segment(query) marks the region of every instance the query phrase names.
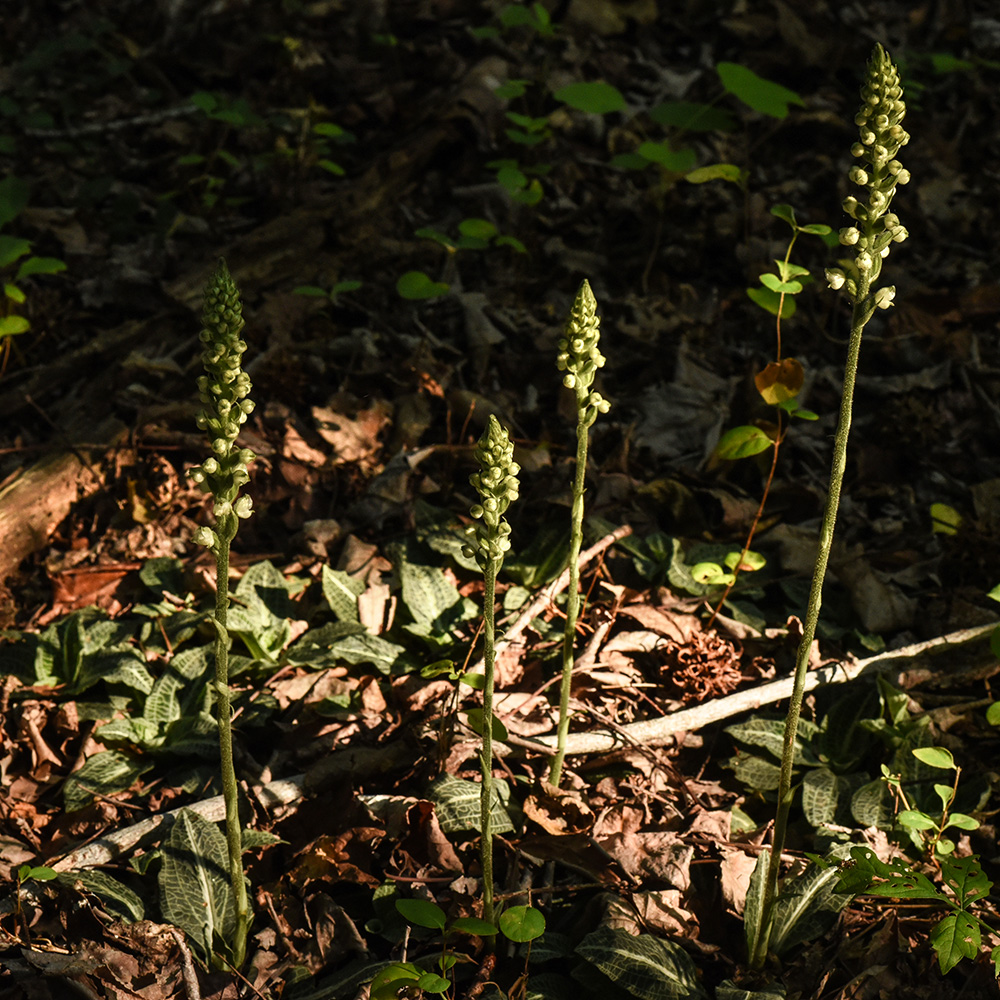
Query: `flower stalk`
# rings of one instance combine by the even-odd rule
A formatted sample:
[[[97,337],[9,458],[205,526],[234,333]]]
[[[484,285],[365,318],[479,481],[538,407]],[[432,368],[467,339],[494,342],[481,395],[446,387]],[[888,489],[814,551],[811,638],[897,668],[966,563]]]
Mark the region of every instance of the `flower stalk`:
[[[465,548],[466,555],[475,558],[484,576],[484,671],[481,762],[481,861],[483,885],[483,920],[494,923],[494,895],[492,849],[491,810],[494,798],[492,771],[493,765],[493,712],[495,649],[495,583],[506,553],[510,548],[510,527],[504,517],[510,503],[518,498],[519,485],[517,477],[520,467],[513,459],[513,446],[505,429],[492,414],[488,426],[478,442],[475,453],[481,471],[470,476],[470,482],[481,499],[469,510],[476,523],[471,527],[469,544]]]
[[[831,549],[845,470],[855,382],[863,330],[877,308],[888,308],[894,299],[895,287],[875,287],[891,244],[904,241],[908,234],[896,215],[888,211],[898,185],[907,183],[910,176],[895,157],[910,137],[901,124],[906,111],[897,69],[882,46],[876,43],[868,64],[866,80],[861,90],[862,105],[855,118],[860,140],[852,146],[852,155],[863,162],[849,171],[849,180],[862,188],[866,201],[850,195],[842,205],[856,224],[840,230],[840,244],[855,248],[855,257],[838,261],[838,267],[826,271],[830,288],[844,290],[853,305],[851,332],[848,345],[839,418],[835,436],[829,486],[801,641],[798,649],[792,694],[787,711],[772,848],[757,863],[766,866],[758,922],[748,920],[746,930],[751,969],[761,969],[765,962],[778,888],[780,860],[785,841],[793,792],[791,787],[794,751],[809,658],[822,602],[822,589]]]
[[[214,498],[215,529],[203,525],[193,536],[194,541],[211,549],[216,559],[217,579],[215,619],[215,690],[229,867],[236,919],[233,963],[238,969],[244,961],[250,921],[248,896],[242,864],[242,841],[238,804],[238,788],[233,759],[228,658],[229,559],[231,543],[236,534],[239,521],[252,514],[252,498],[240,495],[240,488],[250,480],[247,466],[255,457],[251,450],[237,447],[235,442],[241,427],[255,406],[247,397],[252,386],[248,375],[242,371],[241,359],[247,345],[239,336],[244,324],[239,293],[223,260],[205,287],[203,312],[202,359],[206,373],[197,380],[203,408],[197,419],[198,426],[208,434],[213,455],[189,472],[192,479]]]
[[[591,389],[597,370],[606,363],[599,349],[599,319],[596,314],[597,302],[586,278],[579,288],[563,337],[558,344],[557,369],[566,372],[562,384],[575,391],[577,410],[577,447],[571,511],[571,535],[568,561],[569,579],[567,593],[566,618],[562,652],[562,670],[556,752],[551,765],[550,782],[557,787],[560,783],[570,722],[569,704],[574,661],[574,639],[580,607],[579,580],[579,555],[581,550],[586,468],[590,428],[599,413],[607,413],[611,405],[598,392]]]

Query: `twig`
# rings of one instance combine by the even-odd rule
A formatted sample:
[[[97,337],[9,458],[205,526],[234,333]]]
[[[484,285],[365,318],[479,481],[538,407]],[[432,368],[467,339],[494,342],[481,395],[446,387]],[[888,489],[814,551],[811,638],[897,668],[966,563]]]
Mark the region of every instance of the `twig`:
[[[502,638],[498,638],[495,645],[495,651],[497,655],[516,640],[525,630],[533,619],[539,615],[568,586],[570,573],[568,567],[557,579],[536,596],[505,631]],[[589,563],[613,544],[632,534],[631,525],[622,525],[602,538],[580,554],[579,564],[581,568]],[[483,661],[479,660],[470,668],[469,673],[483,673]]]
[[[175,941],[181,952],[182,975],[188,1000],[202,1000],[198,980],[191,953],[182,934],[176,928],[169,928],[169,932]]]
[[[655,719],[622,726],[622,735],[604,730],[570,734],[567,743],[567,754],[605,753],[633,743],[646,746],[666,745],[674,733],[698,730],[705,726],[789,697],[792,692],[794,677],[787,677]],[[994,623],[958,631],[858,661],[853,659],[828,664],[806,674],[805,690],[811,690],[822,685],[841,683],[860,676],[886,672],[896,669],[902,673],[922,667],[921,658],[932,653],[955,655],[956,647],[973,643],[989,635],[998,624]],[[548,747],[556,746],[556,735],[536,736],[537,742]],[[985,656],[992,656],[986,649]]]

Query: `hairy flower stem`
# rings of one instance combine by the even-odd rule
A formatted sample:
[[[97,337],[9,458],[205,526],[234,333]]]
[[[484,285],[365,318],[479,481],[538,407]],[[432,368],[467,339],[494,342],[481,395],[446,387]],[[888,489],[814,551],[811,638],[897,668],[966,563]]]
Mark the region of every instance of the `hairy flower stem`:
[[[826,271],[831,288],[844,288],[853,303],[852,322],[845,367],[842,400],[834,444],[829,487],[801,642],[798,651],[792,693],[786,718],[772,848],[760,861],[766,865],[756,927],[748,920],[747,932],[752,970],[762,968],[766,959],[778,889],[781,852],[784,847],[793,792],[791,785],[795,745],[808,663],[822,601],[822,588],[831,549],[844,475],[858,361],[863,331],[876,308],[889,308],[896,290],[891,287],[872,289],[892,243],[904,241],[908,233],[889,208],[898,184],[908,183],[909,174],[894,157],[910,138],[900,124],[906,113],[898,73],[882,46],[876,43],[861,92],[863,103],[854,120],[860,131],[860,141],[852,145],[852,155],[863,160],[867,167],[853,166],[849,179],[868,191],[867,205],[852,196],[844,201],[844,209],[859,225],[840,230],[841,245],[857,247],[856,258],[838,261],[841,267]]]
[[[483,887],[483,920],[494,923],[494,899],[491,815],[494,798],[492,769],[493,765],[493,706],[495,659],[495,590],[496,578],[510,545],[509,538],[510,528],[503,516],[511,502],[517,499],[519,486],[517,477],[520,467],[513,460],[513,446],[506,431],[492,414],[488,426],[477,444],[476,455],[481,471],[470,476],[470,482],[480,496],[480,502],[473,505],[470,512],[477,522],[469,531],[470,539],[464,550],[469,557],[474,556],[484,575],[484,674],[481,753],[480,847]]]
[[[604,366],[605,360],[599,349],[599,320],[596,314],[597,304],[588,282],[584,280],[579,288],[563,337],[559,342],[558,369],[567,372],[562,383],[575,391],[577,414],[577,447],[571,511],[571,534],[568,567],[569,574],[563,647],[559,713],[557,729],[557,750],[552,762],[549,781],[557,787],[560,783],[570,722],[569,704],[574,662],[574,642],[580,607],[579,580],[579,556],[581,551],[586,469],[590,428],[599,413],[607,413],[611,406],[598,392],[590,390],[598,368]]]
[[[589,438],[589,425],[584,423],[584,409],[578,412],[576,465],[574,477],[571,513],[571,534],[568,566],[569,580],[567,589],[566,618],[562,649],[562,671],[557,736],[557,750],[551,764],[550,783],[557,786],[560,782],[570,722],[569,705],[575,659],[574,643],[581,602],[579,588],[579,557],[582,545],[582,532],[586,469]]]
[[[246,465],[255,458],[250,450],[237,448],[235,444],[240,428],[254,408],[249,398],[250,378],[241,369],[241,357],[247,345],[239,336],[244,324],[239,294],[223,260],[205,288],[201,341],[204,346],[202,357],[206,373],[197,380],[204,408],[198,416],[198,426],[208,433],[213,455],[190,472],[191,478],[214,498],[215,529],[205,526],[197,531],[192,540],[211,549],[216,558],[215,661],[215,693],[220,752],[220,768],[226,816],[226,836],[236,929],[231,945],[234,967],[243,965],[251,917],[242,860],[242,841],[237,780],[234,767],[228,661],[229,555],[240,519],[251,516],[252,502],[248,496],[239,496],[240,488],[250,480]]]
[[[480,803],[481,825],[480,851],[483,886],[483,920],[494,923],[494,890],[492,844],[492,824],[491,807],[493,799],[493,778],[492,773],[493,751],[492,729],[495,663],[495,584],[500,560],[490,559],[484,571],[484,666],[483,721],[481,757],[481,773],[482,777]]]
[[[832,544],[846,464],[847,447],[852,417],[853,396],[863,330],[867,320],[862,318],[860,307],[855,305],[846,361],[841,406],[834,444],[828,495],[821,526],[819,546],[810,589],[802,637],[798,648],[793,687],[786,716],[776,812],[771,851],[766,855],[767,865],[760,914],[760,925],[750,963],[753,970],[762,968],[766,957],[780,870],[780,857],[784,847],[793,795],[791,788],[796,739],[810,654],[822,603],[822,590]],[[867,298],[867,284],[863,293]]]
[[[238,969],[243,965],[250,922],[249,905],[242,862],[242,838],[239,814],[238,786],[233,757],[228,659],[228,641],[227,622],[229,602],[228,588],[230,544],[235,535],[238,519],[234,513],[219,520],[216,531],[220,541],[216,549],[217,585],[215,618],[216,626],[215,663],[215,686],[220,754],[220,771],[222,780],[230,879],[234,900],[237,925],[233,949],[233,964]]]

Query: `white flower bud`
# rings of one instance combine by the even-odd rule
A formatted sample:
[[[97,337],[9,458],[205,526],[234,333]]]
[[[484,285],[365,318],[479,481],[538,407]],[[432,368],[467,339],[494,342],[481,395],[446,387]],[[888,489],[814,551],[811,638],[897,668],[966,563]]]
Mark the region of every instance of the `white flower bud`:
[[[215,532],[210,528],[206,526],[202,526],[196,530],[191,539],[194,544],[205,546],[210,548],[215,546],[217,539]]]
[[[243,495],[236,500],[233,510],[240,519],[245,519],[251,516],[252,512],[252,500],[249,496]]]
[[[839,269],[831,268],[825,271],[829,287],[834,290],[839,290],[845,283],[846,277],[843,271]]]
[[[863,168],[856,166],[849,171],[849,178],[852,182],[861,186],[867,185],[869,178],[868,174]]]
[[[849,227],[839,230],[839,241],[841,245],[849,246],[857,244],[860,237],[860,231],[855,227]]]

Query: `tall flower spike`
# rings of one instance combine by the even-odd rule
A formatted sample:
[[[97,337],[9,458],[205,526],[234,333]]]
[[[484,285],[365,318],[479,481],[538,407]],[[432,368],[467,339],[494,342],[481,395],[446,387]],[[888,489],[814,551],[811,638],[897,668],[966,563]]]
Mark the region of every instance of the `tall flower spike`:
[[[891,286],[875,290],[872,286],[879,277],[883,259],[888,255],[891,243],[904,241],[908,234],[896,215],[888,211],[897,186],[908,182],[911,177],[896,158],[900,148],[909,142],[910,137],[901,124],[906,112],[898,71],[881,45],[877,43],[869,62],[866,80],[861,90],[862,105],[854,120],[861,135],[850,151],[862,163],[851,168],[849,176],[852,182],[867,190],[867,205],[852,195],[844,201],[843,208],[858,224],[840,230],[841,245],[856,247],[856,258],[838,260],[839,267],[826,271],[830,288],[844,288],[852,302],[862,304],[866,320],[876,308],[889,308],[896,290]]]
[[[502,560],[510,545],[508,537],[511,529],[503,516],[512,501],[518,499],[519,485],[517,477],[521,467],[513,460],[513,446],[505,429],[492,414],[488,426],[478,442],[475,453],[481,472],[470,475],[470,483],[480,496],[480,502],[472,506],[470,513],[478,522],[470,531],[470,542],[465,548],[466,554],[474,557],[483,571],[492,560]]]
[[[606,360],[599,348],[600,333],[599,328],[600,321],[596,314],[597,303],[588,281],[584,279],[579,289],[562,337],[558,342],[557,369],[567,372],[562,381],[566,387],[575,390],[583,424],[587,428],[594,422],[598,413],[607,413],[611,406],[599,393],[590,389],[598,369],[604,366]]]
[[[247,466],[255,457],[252,451],[234,446],[240,429],[255,406],[248,397],[251,387],[249,376],[241,369],[241,359],[247,345],[239,336],[244,324],[239,293],[224,261],[220,260],[218,268],[209,281],[205,292],[201,341],[204,345],[202,360],[207,374],[198,378],[198,387],[204,408],[197,418],[198,426],[208,434],[214,455],[190,471],[192,479],[215,498],[214,514],[219,520],[235,513],[238,518],[250,517],[252,506],[250,496],[239,496],[239,489],[250,480]],[[217,536],[209,528],[196,533],[194,540],[201,544],[214,545]]]

